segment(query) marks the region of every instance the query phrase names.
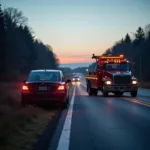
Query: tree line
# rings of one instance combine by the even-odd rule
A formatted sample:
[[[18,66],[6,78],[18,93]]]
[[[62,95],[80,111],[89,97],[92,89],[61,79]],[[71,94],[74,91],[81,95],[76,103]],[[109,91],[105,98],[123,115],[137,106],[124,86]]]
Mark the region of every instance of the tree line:
[[[118,41],[110,48],[105,51],[103,55],[117,55],[124,54],[127,59],[135,66],[135,75],[141,82],[145,82],[150,81],[150,61],[149,63],[150,55],[150,25],[146,25],[145,28],[139,27],[136,31],[136,32],[131,34],[134,36],[130,37],[132,36],[127,33],[126,36],[119,41]]]
[[[18,9],[10,7],[8,8],[2,9],[2,7],[0,4],[0,80],[12,80],[17,79],[21,76],[28,74],[29,71],[33,69],[56,69],[58,65],[59,61],[52,49],[51,45],[46,45],[41,41],[37,39],[35,39],[32,29],[28,26],[28,18],[23,15],[23,12],[18,10]]]

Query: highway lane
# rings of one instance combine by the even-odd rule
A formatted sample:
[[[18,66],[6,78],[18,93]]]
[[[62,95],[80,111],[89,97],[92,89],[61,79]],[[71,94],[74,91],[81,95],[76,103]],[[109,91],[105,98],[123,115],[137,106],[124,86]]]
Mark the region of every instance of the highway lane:
[[[71,111],[71,120],[70,126],[65,130],[69,130],[69,137],[67,134],[67,146],[65,148],[66,142],[59,144],[60,142],[66,136],[61,136],[64,132],[63,128],[65,124],[67,116],[68,116],[66,110],[63,113],[57,128],[56,133],[48,150],[60,149],[69,150],[112,150],[150,150],[150,107],[148,107],[143,105],[128,101],[124,99],[126,97],[119,98],[113,97],[115,96],[110,96],[106,98],[100,94],[96,97],[92,96],[88,96],[87,92],[85,87],[81,84],[76,86],[73,106],[71,110],[69,108],[69,115]]]

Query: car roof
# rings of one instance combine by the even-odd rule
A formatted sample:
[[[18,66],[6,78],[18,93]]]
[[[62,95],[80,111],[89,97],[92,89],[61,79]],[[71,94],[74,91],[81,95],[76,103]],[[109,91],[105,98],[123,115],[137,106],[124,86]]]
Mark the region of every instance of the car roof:
[[[61,71],[62,70],[58,70],[46,69],[40,69],[38,70],[33,70],[30,72],[56,72],[60,73]]]

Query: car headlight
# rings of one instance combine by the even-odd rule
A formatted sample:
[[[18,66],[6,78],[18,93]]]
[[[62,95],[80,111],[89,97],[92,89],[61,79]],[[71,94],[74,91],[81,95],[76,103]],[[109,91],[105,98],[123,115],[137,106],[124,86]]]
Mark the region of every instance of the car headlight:
[[[73,78],[72,80],[74,81],[76,79]]]
[[[138,81],[134,80],[133,79],[132,84],[136,85],[134,84],[137,84],[137,82]]]
[[[105,84],[107,85],[111,85],[113,83],[110,81],[106,81]]]
[[[78,82],[80,80],[78,77]]]

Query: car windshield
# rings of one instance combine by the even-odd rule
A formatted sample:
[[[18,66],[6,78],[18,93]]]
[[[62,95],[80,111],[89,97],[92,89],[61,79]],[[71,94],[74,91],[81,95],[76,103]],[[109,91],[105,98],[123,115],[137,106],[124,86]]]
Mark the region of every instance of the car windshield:
[[[107,64],[106,66],[106,70],[109,71],[113,71],[117,70],[124,71],[129,71],[130,69],[130,68],[129,64]]]
[[[44,81],[55,82],[59,82],[60,80],[60,74],[57,72],[43,72],[45,71],[41,72],[40,71],[38,72],[31,72],[27,80],[27,81],[32,82],[30,81],[37,82]]]
[[[78,79],[80,77],[75,77],[73,78]]]

